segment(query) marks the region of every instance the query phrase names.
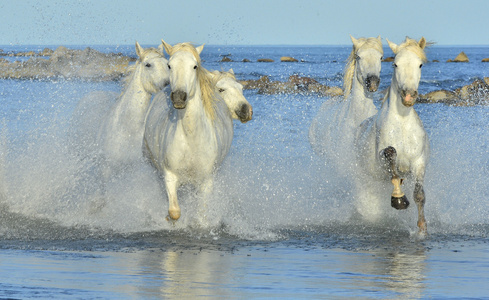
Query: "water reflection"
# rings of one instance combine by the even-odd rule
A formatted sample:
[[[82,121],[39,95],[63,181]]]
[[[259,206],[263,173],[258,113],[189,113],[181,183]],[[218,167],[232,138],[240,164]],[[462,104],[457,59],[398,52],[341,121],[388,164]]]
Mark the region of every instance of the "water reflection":
[[[390,290],[399,293],[401,298],[412,299],[421,297],[425,288],[426,266],[426,257],[424,248],[412,253],[387,253],[385,258],[387,263],[389,279],[386,283],[386,287]]]
[[[366,295],[400,299],[412,299],[421,298],[425,295],[427,267],[425,249],[409,247],[404,249],[390,249],[362,251],[312,249],[303,249],[292,247],[278,247],[271,250],[245,247],[237,252],[210,250],[179,250],[160,252],[140,252],[138,269],[142,272],[137,295],[158,295],[166,299],[191,299],[206,296],[219,297],[227,299],[253,297],[288,297],[299,298],[308,297],[321,298],[339,294],[348,297],[365,297]]]
[[[232,266],[229,257],[229,253],[205,250],[185,250],[183,251],[167,251],[162,253],[146,252],[140,261],[140,268],[146,276],[141,277],[144,282],[141,282],[139,294],[158,295],[165,299],[192,299],[199,297],[212,295],[227,298],[232,298],[231,289],[225,288],[239,280],[239,275],[234,270],[235,261]]]
[[[378,250],[362,253],[351,253],[343,256],[345,272],[343,278],[350,278],[349,282],[344,285],[344,288],[354,290],[360,287],[369,293],[387,295],[397,299],[416,299],[422,297],[426,286],[425,279],[426,281],[427,266],[425,249],[421,247],[419,249],[387,250]]]

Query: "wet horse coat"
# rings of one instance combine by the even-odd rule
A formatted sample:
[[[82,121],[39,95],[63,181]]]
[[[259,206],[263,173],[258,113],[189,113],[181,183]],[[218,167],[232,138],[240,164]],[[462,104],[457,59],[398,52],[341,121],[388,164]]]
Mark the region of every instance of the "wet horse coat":
[[[415,179],[414,197],[418,210],[418,226],[421,233],[426,233],[426,221],[424,215],[425,194],[423,187],[425,171],[429,156],[429,142],[428,137],[421,121],[413,106],[418,95],[418,87],[421,75],[421,68],[426,59],[424,51],[427,42],[423,38],[418,42],[408,38],[400,46],[388,41],[390,47],[396,55],[393,65],[394,71],[390,88],[378,113],[365,121],[360,126],[356,143],[356,148],[359,164],[367,176],[363,182],[359,182],[359,187],[361,202],[359,213],[368,215],[368,206],[375,205],[368,192],[369,186],[367,177],[383,181],[387,180],[393,183],[393,191],[391,197],[391,205],[397,209],[406,209],[409,203],[401,188],[402,176],[411,176]]]
[[[166,86],[169,82],[169,76],[168,63],[163,54],[162,50],[153,48],[143,49],[136,41],[136,53],[139,57],[135,65],[131,68],[130,73],[126,79],[125,87],[121,95],[111,107],[107,116],[98,133],[98,141],[102,148],[103,154],[110,166],[117,167],[121,164],[125,163],[129,163],[142,157],[144,126],[145,119],[152,95],[158,92]]]
[[[352,169],[354,162],[353,145],[355,132],[362,121],[375,114],[377,110],[373,102],[373,93],[377,90],[380,80],[381,62],[383,54],[382,44],[380,36],[376,38],[351,38],[353,45],[344,73],[344,96],[342,100],[336,99],[331,99],[323,104],[311,124],[309,131],[309,140],[314,151],[318,154],[325,157],[327,165],[333,167],[339,172],[348,176],[348,171]]]
[[[174,220],[180,219],[181,212],[178,202],[177,191],[182,184],[189,183],[197,187],[203,193],[204,209],[207,195],[212,191],[215,171],[225,158],[230,148],[233,136],[233,126],[230,111],[223,100],[218,98],[215,93],[215,82],[209,72],[202,67],[199,55],[204,46],[196,48],[187,43],[178,44],[173,47],[163,42],[166,52],[170,55],[169,64],[170,69],[171,103],[165,99],[153,102],[148,113],[144,138],[148,153],[154,164],[163,176],[169,201],[169,217]]]

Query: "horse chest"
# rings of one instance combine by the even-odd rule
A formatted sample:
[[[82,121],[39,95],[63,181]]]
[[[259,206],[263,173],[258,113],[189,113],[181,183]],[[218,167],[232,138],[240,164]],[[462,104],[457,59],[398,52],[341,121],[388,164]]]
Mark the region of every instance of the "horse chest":
[[[217,150],[215,148],[214,138],[212,136],[195,134],[197,135],[187,136],[183,131],[177,130],[173,137],[172,142],[168,143],[168,148],[166,152],[166,163],[170,169],[176,170],[180,170],[180,172],[189,173],[209,172],[213,167],[215,163]]]
[[[408,172],[411,168],[412,162],[416,160],[423,155],[425,148],[425,142],[426,134],[422,126],[415,120],[410,120],[408,121],[402,118],[395,119],[381,127],[378,150],[391,146],[395,148],[397,153],[397,159],[399,171],[404,172]]]

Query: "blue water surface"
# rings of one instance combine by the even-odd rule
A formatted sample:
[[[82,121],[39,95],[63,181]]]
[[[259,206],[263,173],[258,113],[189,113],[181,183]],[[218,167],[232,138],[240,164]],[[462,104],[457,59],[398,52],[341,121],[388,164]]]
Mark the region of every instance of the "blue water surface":
[[[379,223],[368,223],[356,216],[347,178],[335,174],[312,150],[308,140],[309,125],[326,98],[315,95],[287,94],[265,95],[246,89],[245,95],[254,108],[253,120],[245,124],[235,122],[235,134],[230,153],[216,175],[215,191],[209,204],[212,225],[203,229],[195,220],[195,211],[200,202],[191,188],[181,190],[182,219],[175,224],[166,221],[167,200],[159,176],[149,164],[138,166],[113,180],[108,188],[109,205],[94,213],[87,204],[98,196],[97,166],[73,139],[73,115],[82,99],[92,91],[121,92],[122,82],[97,82],[57,79],[52,80],[0,80],[1,159],[0,244],[0,298],[23,299],[27,298],[90,299],[162,298],[169,299],[217,298],[230,299],[266,298],[298,299],[365,298],[410,299],[441,298],[483,298],[489,296],[489,216],[488,186],[489,164],[489,108],[485,106],[457,107],[440,104],[415,104],[430,138],[431,152],[425,183],[428,237],[417,235],[415,205],[402,212],[392,211],[386,198],[387,217]],[[217,70],[233,69],[239,80],[257,79],[263,76],[282,81],[295,74],[310,77],[330,86],[341,86],[343,69],[351,46],[206,46],[202,54],[205,68]],[[489,65],[481,62],[489,53],[489,47],[433,46],[427,50],[428,62],[423,68],[419,90],[421,94],[440,89],[454,90],[489,75]],[[118,52],[135,57],[134,46],[108,46],[84,45],[71,48],[83,49],[88,46],[103,52]],[[380,91],[388,87],[392,73],[391,62],[382,64]],[[470,63],[445,63],[462,51],[468,55]],[[45,46],[0,47],[5,51],[42,50]],[[280,56],[294,56],[299,63],[281,63]],[[258,58],[273,58],[273,63],[257,63]],[[94,104],[90,112],[95,116],[100,108]],[[224,54],[234,62],[220,62]],[[390,49],[385,48],[384,57],[392,56]]]

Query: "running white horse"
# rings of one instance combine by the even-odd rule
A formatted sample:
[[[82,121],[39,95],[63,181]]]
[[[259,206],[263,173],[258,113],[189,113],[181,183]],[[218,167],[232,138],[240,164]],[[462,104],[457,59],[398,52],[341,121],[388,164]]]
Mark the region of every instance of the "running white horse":
[[[196,48],[188,43],[183,43],[172,46],[163,42],[165,50],[170,56],[168,65],[170,69],[171,104],[162,97],[157,101],[153,101],[147,116],[144,138],[149,155],[154,164],[163,176],[169,201],[169,217],[174,220],[178,220],[181,215],[177,194],[178,188],[183,184],[189,183],[198,188],[203,195],[204,203],[202,207],[206,207],[206,199],[213,187],[213,174],[229,152],[233,136],[233,127],[231,113],[225,102],[219,99],[215,92],[216,84],[207,70],[202,67],[200,55],[204,45]]]
[[[354,160],[353,148],[354,134],[361,122],[375,114],[377,110],[373,102],[373,92],[377,91],[380,81],[381,62],[383,54],[382,43],[380,36],[376,38],[355,38],[350,35],[353,45],[352,50],[345,67],[343,84],[344,88],[343,102],[333,98],[323,104],[311,124],[309,131],[309,140],[315,152],[319,155],[325,155],[327,162],[336,165],[339,172],[343,172],[349,169]]]
[[[243,94],[243,88],[242,84],[237,81],[233,70],[231,69],[227,72],[212,71],[210,74],[214,77],[214,81],[216,82],[216,91],[225,102],[229,109],[231,113],[232,118],[239,120],[244,124],[252,119],[253,111],[252,107]]]
[[[429,155],[429,141],[421,120],[413,107],[418,96],[418,87],[421,75],[421,68],[426,59],[424,51],[427,41],[423,38],[418,42],[412,39],[407,38],[402,44],[397,45],[387,40],[390,47],[396,56],[393,64],[394,70],[390,87],[379,112],[362,123],[357,136],[356,149],[360,164],[364,169],[367,176],[363,182],[359,182],[362,187],[359,191],[361,199],[360,213],[368,212],[368,207],[377,205],[375,197],[370,197],[368,190],[370,184],[366,178],[373,178],[384,180],[389,179],[393,185],[393,191],[391,195],[391,206],[397,209],[406,209],[409,203],[401,188],[402,176],[410,175],[415,178],[414,197],[418,210],[418,225],[420,233],[426,233],[427,229],[424,213],[425,195],[423,187],[424,177]]]
[[[134,66],[129,69],[130,74],[125,79],[125,87],[122,93],[116,102],[112,105],[106,118],[100,129],[98,136],[98,140],[103,152],[104,157],[110,166],[116,166],[122,163],[129,163],[135,160],[142,158],[144,127],[145,119],[152,95],[163,89],[169,82],[169,77],[168,60],[164,57],[163,50],[153,48],[143,49],[136,41],[136,54],[139,57]]]

